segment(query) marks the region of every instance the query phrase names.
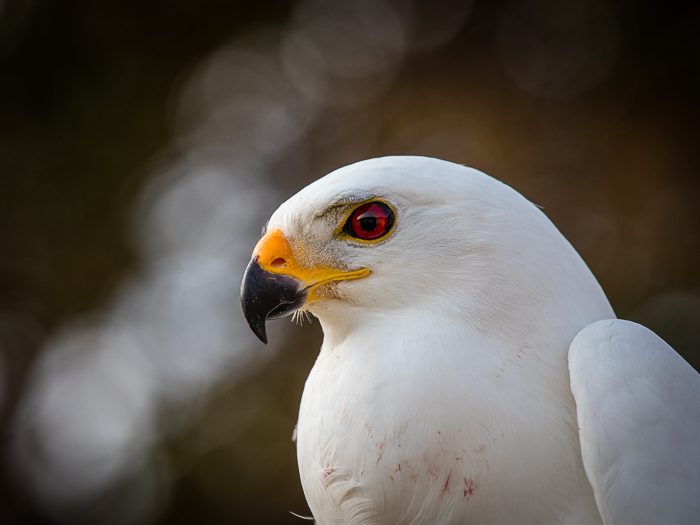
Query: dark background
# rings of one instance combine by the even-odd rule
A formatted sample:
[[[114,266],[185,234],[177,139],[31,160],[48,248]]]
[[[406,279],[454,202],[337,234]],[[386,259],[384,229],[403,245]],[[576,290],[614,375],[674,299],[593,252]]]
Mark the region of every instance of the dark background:
[[[301,9],[323,11],[324,2],[184,0],[128,1],[0,1],[0,385],[2,405],[3,482],[0,488],[0,520],[4,523],[304,523],[287,511],[308,515],[298,479],[291,434],[304,381],[321,340],[318,322],[303,328],[288,327],[267,360],[230,378],[216,376],[184,401],[167,401],[156,411],[164,429],[149,450],[169,466],[134,516],[116,511],[135,504],[130,490],[140,471],[130,472],[92,495],[45,496],[40,474],[24,475],[32,466],[31,453],[16,461],[16,442],[51,437],[18,429],[21,408],[33,384],[29,379],[40,355],[50,352],[49,341],[76,319],[110,310],[121,284],[143,273],[148,257],[139,243],[141,208],[167,190],[150,184],[164,164],[175,165],[194,147],[181,144],[198,122],[196,103],[187,109],[187,86],[196,85],[202,65],[219,49],[291,27]],[[476,167],[508,183],[541,206],[582,255],[600,281],[618,315],[650,326],[698,368],[700,332],[700,11],[690,3],[617,1],[605,2],[478,1],[416,4],[403,49],[392,60],[369,62],[368,71],[334,72],[333,96],[348,103],[318,102],[313,123],[256,180],[273,195],[260,205],[254,226],[231,224],[258,233],[265,217],[286,197],[330,170],[370,156],[407,153],[437,156]],[[463,18],[446,41],[429,43],[429,26],[434,13],[438,21]],[[220,130],[236,122],[218,126],[219,142],[235,147],[237,134]],[[248,185],[245,168],[229,174]]]

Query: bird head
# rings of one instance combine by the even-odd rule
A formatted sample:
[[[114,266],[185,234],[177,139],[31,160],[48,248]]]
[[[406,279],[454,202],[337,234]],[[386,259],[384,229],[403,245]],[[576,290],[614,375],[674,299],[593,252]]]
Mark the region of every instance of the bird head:
[[[324,327],[352,326],[362,318],[387,316],[409,308],[420,308],[428,315],[452,316],[487,329],[516,316],[519,322],[540,312],[549,282],[556,281],[564,264],[585,265],[543,213],[513,189],[474,169],[441,160],[424,157],[401,156],[372,159],[341,168],[312,183],[281,205],[272,215],[246,269],[241,288],[241,301],[245,318],[255,334],[266,344],[265,321],[305,310],[318,317]],[[510,306],[504,314],[503,304]]]

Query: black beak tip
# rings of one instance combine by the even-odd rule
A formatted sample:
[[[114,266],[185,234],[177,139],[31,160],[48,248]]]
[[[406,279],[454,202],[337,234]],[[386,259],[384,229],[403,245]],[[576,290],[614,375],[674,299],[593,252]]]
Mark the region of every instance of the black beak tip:
[[[255,258],[249,264],[244,275],[241,287],[241,304],[244,316],[250,328],[262,343],[268,344],[268,338],[266,332],[266,321],[270,318],[277,318],[292,313],[305,300],[305,294],[300,293],[298,281],[288,276],[269,273],[262,269]]]
[[[248,314],[244,305],[244,316],[250,328],[255,335],[263,344],[268,345],[268,339],[266,331],[266,316],[261,317],[256,315],[248,315]]]
[[[267,313],[264,308],[260,308],[260,302],[257,293],[246,292],[245,280],[241,292],[241,305],[244,317],[250,329],[261,342],[267,345],[268,341],[266,330]]]

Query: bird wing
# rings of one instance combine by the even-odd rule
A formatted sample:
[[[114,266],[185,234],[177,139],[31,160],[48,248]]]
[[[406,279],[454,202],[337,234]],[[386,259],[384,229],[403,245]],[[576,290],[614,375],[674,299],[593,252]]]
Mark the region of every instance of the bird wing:
[[[572,392],[575,398],[583,462],[605,525],[685,524],[700,523],[700,375],[669,346],[653,332],[633,322],[618,320],[604,320],[590,325],[577,334],[570,346],[569,365]]]

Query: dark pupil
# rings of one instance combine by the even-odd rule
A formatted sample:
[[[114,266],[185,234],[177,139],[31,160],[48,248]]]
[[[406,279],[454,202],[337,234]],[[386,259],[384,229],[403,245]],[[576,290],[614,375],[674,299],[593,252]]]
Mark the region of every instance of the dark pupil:
[[[373,216],[366,216],[360,218],[359,222],[362,229],[367,232],[370,232],[376,229],[377,225],[377,217]]]

